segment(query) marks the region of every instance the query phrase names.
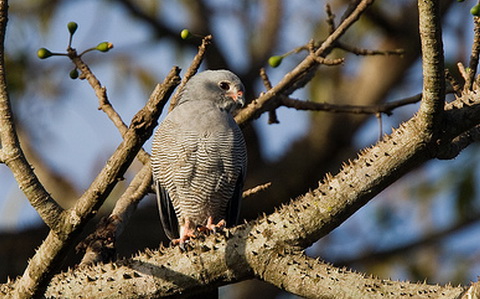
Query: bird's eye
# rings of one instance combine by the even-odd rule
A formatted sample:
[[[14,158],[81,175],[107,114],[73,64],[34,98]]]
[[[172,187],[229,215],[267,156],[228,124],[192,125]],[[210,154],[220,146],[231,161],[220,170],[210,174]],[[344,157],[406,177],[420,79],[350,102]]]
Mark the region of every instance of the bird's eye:
[[[228,82],[222,81],[224,82],[220,82],[219,85],[219,86],[221,89],[226,91],[230,89],[230,84]]]

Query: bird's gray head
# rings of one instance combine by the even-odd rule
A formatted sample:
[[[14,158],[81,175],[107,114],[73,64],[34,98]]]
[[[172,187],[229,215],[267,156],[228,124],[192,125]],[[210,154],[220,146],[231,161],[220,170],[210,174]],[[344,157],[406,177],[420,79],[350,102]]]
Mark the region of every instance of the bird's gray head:
[[[178,105],[187,102],[193,101],[206,100],[215,102],[220,109],[232,112],[236,109],[241,107],[245,104],[244,91],[244,87],[240,79],[233,73],[227,70],[207,70],[193,76],[186,84],[179,100]]]

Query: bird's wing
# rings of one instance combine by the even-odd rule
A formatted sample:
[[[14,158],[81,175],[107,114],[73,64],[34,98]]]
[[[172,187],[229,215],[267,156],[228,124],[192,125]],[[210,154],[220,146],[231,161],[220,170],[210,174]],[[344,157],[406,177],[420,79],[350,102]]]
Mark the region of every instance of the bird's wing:
[[[178,220],[169,195],[167,190],[161,186],[159,181],[155,180],[154,183],[157,196],[157,200],[160,217],[161,222],[165,233],[170,240],[179,238],[179,231]]]

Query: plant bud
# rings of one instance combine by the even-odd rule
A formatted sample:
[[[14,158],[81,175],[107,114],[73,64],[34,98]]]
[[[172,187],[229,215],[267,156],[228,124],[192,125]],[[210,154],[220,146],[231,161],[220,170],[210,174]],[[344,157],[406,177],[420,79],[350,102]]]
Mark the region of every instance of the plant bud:
[[[96,48],[99,51],[103,52],[107,52],[111,49],[113,48],[113,44],[108,42],[101,42],[103,43],[99,43]]]
[[[188,29],[183,29],[180,34],[181,38],[185,40],[191,37],[191,34]]]
[[[68,30],[72,36],[75,33],[78,27],[78,24],[75,22],[69,22],[67,25]]]
[[[480,16],[480,5],[476,4],[478,5],[473,6],[470,11],[473,16],[478,16],[476,17]]]
[[[283,57],[281,56],[271,56],[268,60],[269,65],[275,68],[279,66],[281,63],[283,59]]]
[[[48,49],[44,48],[41,48],[37,50],[37,56],[41,59],[45,59],[51,56],[52,56],[52,54]]]
[[[77,79],[79,76],[78,70],[76,68],[74,69],[71,71],[70,71],[69,75],[71,79]]]

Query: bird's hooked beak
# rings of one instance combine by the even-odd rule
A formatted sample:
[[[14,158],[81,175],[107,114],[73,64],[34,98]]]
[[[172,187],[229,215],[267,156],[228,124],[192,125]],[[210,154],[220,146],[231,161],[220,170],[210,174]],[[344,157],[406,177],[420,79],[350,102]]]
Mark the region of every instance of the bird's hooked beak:
[[[226,94],[228,96],[233,99],[233,100],[237,105],[239,107],[243,107],[245,104],[245,99],[243,91],[235,88],[234,90]]]

